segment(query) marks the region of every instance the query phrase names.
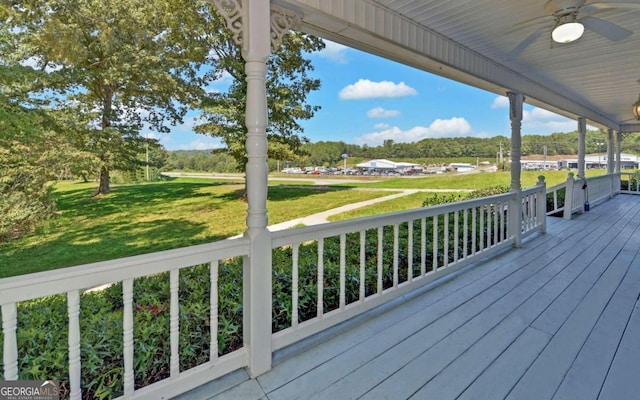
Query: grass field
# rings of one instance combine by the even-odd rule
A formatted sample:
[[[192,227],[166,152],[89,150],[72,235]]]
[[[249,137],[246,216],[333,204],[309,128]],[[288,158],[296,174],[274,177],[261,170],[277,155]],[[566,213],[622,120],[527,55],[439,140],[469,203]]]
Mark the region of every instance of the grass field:
[[[59,217],[35,234],[0,245],[0,278],[175,248],[219,240],[244,232],[247,204],[241,199],[245,186],[232,182],[181,178],[162,182],[132,185],[114,185],[110,195],[94,197],[95,184],[63,182],[57,184],[55,194],[58,201]],[[350,191],[343,188],[291,188],[287,186],[277,185],[269,187],[268,205],[270,225],[352,203],[386,195],[386,191]]]
[[[244,232],[247,205],[241,198],[245,189],[241,181],[186,178],[176,178],[164,181],[132,185],[115,185],[110,195],[94,197],[95,183],[60,182],[56,186],[55,195],[57,199],[59,216],[36,233],[27,237],[0,244],[0,278],[181,247],[219,240]],[[396,178],[365,180],[355,183],[342,183],[342,179],[336,179],[335,186],[311,186],[311,182],[270,181],[268,200],[269,224],[275,224],[349,204],[390,194],[383,191],[346,190],[350,188],[391,188],[472,189],[509,185],[510,176],[508,172],[464,175],[442,175],[408,179]],[[420,207],[428,194],[419,193],[332,217],[337,220],[391,212]],[[556,172],[544,172],[549,187],[566,179],[566,171]],[[540,172],[522,172],[523,188],[534,185]]]

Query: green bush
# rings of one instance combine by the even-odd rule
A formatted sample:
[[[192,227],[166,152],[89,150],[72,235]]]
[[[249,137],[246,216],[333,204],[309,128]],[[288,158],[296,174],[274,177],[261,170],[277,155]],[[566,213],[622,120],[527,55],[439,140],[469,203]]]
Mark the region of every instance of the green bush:
[[[55,204],[51,192],[51,188],[42,178],[38,178],[26,173],[14,175],[11,179],[0,176],[0,243],[32,231],[55,214]]]
[[[117,283],[103,290],[82,293],[80,305],[81,355],[81,385],[84,399],[108,399],[123,395],[124,360],[123,355],[123,312],[122,283]],[[68,319],[66,295],[57,295],[19,303],[17,339],[19,359],[19,379],[54,379],[61,382],[62,398],[68,397]],[[170,350],[170,332],[169,307],[170,303],[169,274],[165,273],[134,280],[134,357],[135,387],[141,388],[169,376]],[[180,369],[184,371],[208,361],[210,357],[210,289],[208,264],[181,270],[179,291],[180,305],[179,319],[180,329]],[[218,337],[220,355],[228,353],[242,346],[242,275],[241,260],[233,259],[219,265],[219,314]],[[0,350],[0,368],[3,368]]]

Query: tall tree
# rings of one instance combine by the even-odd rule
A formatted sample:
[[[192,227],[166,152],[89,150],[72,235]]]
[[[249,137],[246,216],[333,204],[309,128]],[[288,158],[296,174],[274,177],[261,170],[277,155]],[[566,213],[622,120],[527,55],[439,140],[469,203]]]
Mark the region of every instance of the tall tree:
[[[292,32],[284,36],[281,46],[273,53],[268,62],[267,81],[269,123],[267,130],[269,144],[268,157],[279,159],[306,156],[302,146],[309,140],[301,135],[304,131],[298,121],[310,119],[320,107],[307,103],[307,97],[309,93],[320,88],[320,81],[309,76],[314,67],[304,54],[324,49],[324,43],[321,39],[297,32]],[[229,75],[233,80],[226,92],[211,92],[202,104],[202,118],[204,122],[195,128],[196,132],[210,135],[221,139],[238,164],[239,169],[244,171],[246,162],[245,142],[246,138],[245,117],[245,107],[247,87],[244,62],[240,49],[233,41],[231,33],[227,30],[223,19],[217,17],[212,28],[220,32],[213,46],[212,69],[209,74],[214,80]]]
[[[14,0],[4,12],[12,33],[20,39],[20,46],[16,48],[15,60],[35,63],[38,68],[49,71],[51,84],[46,92],[59,108],[79,117],[74,142],[77,146],[94,154],[99,161],[99,193],[108,193],[110,189],[109,179],[111,170],[130,166],[145,142],[139,135],[140,130],[146,126],[157,132],[168,132],[171,124],[180,123],[189,106],[196,104],[204,92],[203,87],[208,77],[199,71],[208,56],[212,35],[208,29],[211,5],[203,0],[47,0]]]
[[[36,108],[37,104],[29,100],[29,94],[41,76],[30,67],[10,66],[0,63],[0,242],[22,235],[53,215],[55,208],[48,181],[54,168],[61,143],[53,130],[54,120],[47,111]],[[0,43],[6,37],[0,28]]]

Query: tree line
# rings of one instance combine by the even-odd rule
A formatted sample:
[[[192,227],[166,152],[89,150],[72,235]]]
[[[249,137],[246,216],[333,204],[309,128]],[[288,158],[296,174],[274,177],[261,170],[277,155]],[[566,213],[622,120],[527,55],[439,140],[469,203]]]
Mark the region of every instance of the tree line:
[[[296,157],[276,159],[271,157],[268,161],[270,170],[274,171],[289,166],[315,166],[338,167],[343,165],[343,154],[348,155],[348,165],[352,166],[361,160],[382,158],[397,161],[405,161],[429,164],[457,160],[482,160],[497,161],[501,148],[504,160],[507,160],[510,149],[510,139],[504,136],[496,136],[489,138],[459,137],[453,138],[435,138],[425,139],[415,143],[395,143],[391,140],[387,140],[380,146],[359,145],[346,143],[342,141],[323,141],[306,143],[301,146],[302,154]],[[166,163],[161,169],[168,171],[176,170],[200,172],[241,172],[233,157],[221,150],[181,150],[168,152]],[[543,155],[545,151],[548,156],[563,155],[576,155],[578,147],[578,132],[554,133],[548,135],[523,135],[522,140],[522,156]],[[606,153],[606,138],[601,131],[588,131],[586,137],[586,153]],[[640,133],[625,134],[622,146],[623,151],[640,155]]]

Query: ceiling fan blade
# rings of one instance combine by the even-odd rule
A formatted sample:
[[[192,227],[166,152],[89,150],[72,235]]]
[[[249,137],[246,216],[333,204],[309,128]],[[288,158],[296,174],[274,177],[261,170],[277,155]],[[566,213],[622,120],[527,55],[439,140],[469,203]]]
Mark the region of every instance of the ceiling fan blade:
[[[587,4],[580,8],[580,17],[584,14],[589,15],[595,12],[600,10],[611,9],[615,9],[640,10],[640,3],[636,2],[595,2],[593,3]]]
[[[625,39],[633,34],[633,32],[621,27],[620,26],[608,21],[593,17],[587,17],[580,20],[585,26],[587,28],[603,37],[604,37],[612,41],[619,41]]]
[[[539,28],[531,34],[521,42],[513,49],[508,53],[512,57],[516,57],[520,55],[524,49],[530,45],[538,39],[542,35],[546,28]]]
[[[519,30],[524,29],[533,25],[540,23],[541,21],[551,19],[552,17],[548,15],[543,15],[545,16],[540,16],[529,19],[512,25],[513,29],[505,33],[511,33]],[[544,22],[547,23],[548,21]]]

